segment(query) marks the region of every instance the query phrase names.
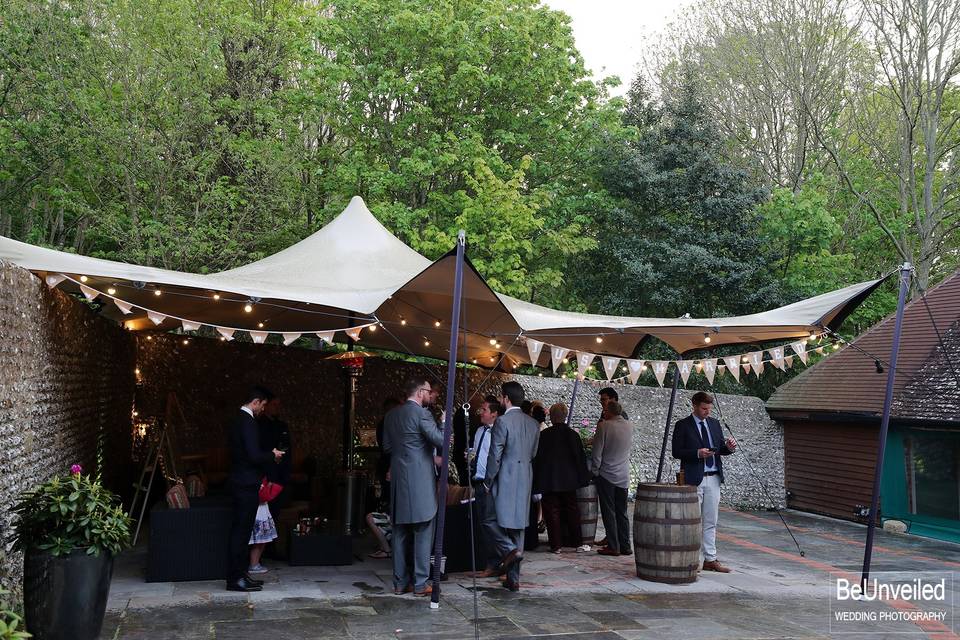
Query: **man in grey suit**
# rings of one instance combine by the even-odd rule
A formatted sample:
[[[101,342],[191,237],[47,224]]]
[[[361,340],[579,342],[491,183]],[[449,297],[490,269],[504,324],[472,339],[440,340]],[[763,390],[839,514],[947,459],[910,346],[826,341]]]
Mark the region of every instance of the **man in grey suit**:
[[[385,417],[383,451],[391,455],[391,496],[393,531],[394,592],[398,595],[413,590],[415,595],[426,596],[433,590],[427,583],[429,575],[429,559],[434,533],[434,520],[437,510],[437,480],[434,461],[434,449],[442,446],[443,437],[433,417],[424,407],[431,393],[431,385],[425,378],[415,376],[407,381],[404,390],[407,399],[404,404],[391,410]],[[413,576],[407,561],[407,549],[412,537],[413,547]]]
[[[505,412],[494,423],[484,482],[493,498],[495,508],[488,511],[486,517],[490,526],[486,528],[494,534],[494,543],[502,558],[501,569],[506,571],[505,586],[512,591],[519,591],[519,574],[522,557],[524,528],[528,525],[533,473],[532,462],[537,451],[539,436],[539,423],[519,409],[525,398],[523,387],[517,382],[511,381],[503,384],[501,401]]]

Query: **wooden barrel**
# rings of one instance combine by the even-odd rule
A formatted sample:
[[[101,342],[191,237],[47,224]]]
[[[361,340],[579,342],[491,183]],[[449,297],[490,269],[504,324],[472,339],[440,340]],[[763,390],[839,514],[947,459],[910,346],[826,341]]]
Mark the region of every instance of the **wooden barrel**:
[[[648,484],[640,483],[637,489],[633,523],[635,561],[638,577],[651,581],[674,584],[692,583],[696,580],[702,534],[701,515],[696,486],[668,484]]]
[[[580,514],[582,539],[580,544],[593,544],[595,540],[598,518],[598,500],[595,486],[592,483],[577,490],[577,501]]]

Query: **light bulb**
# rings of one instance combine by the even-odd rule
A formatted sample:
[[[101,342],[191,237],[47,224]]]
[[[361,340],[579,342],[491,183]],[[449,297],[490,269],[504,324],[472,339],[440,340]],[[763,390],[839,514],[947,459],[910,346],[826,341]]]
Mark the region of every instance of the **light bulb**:
[[[377,327],[377,325],[370,325],[372,326],[368,327],[369,331],[374,332],[376,331]]]
[[[424,341],[424,347],[428,347],[430,346],[430,342],[428,340]]]
[[[220,296],[218,293],[214,293],[213,295],[213,299],[216,300],[220,300]]]
[[[641,372],[646,372],[648,369],[647,365],[643,365],[641,368]]]
[[[264,327],[264,323],[262,322],[258,322],[258,328],[262,328]]]
[[[441,326],[441,322],[438,320],[436,320],[434,324],[435,327],[439,327]]]
[[[742,358],[742,362],[745,363],[749,363],[750,360],[749,359],[747,356],[745,356]]]
[[[478,361],[475,357],[473,360],[472,358],[472,363],[475,364],[479,363],[478,362]]]
[[[601,336],[597,336],[596,339],[596,341],[598,344],[603,342],[603,338]]]
[[[497,344],[497,340],[495,338],[491,338],[488,343],[492,346],[496,345]]]
[[[116,294],[116,289],[112,287],[110,287],[109,289],[108,287],[107,293],[112,296]]]
[[[712,339],[711,339],[710,335],[705,333],[704,336],[704,343],[708,344],[710,343]]]
[[[185,344],[186,346],[189,342],[189,340],[185,339],[183,341],[184,346]]]
[[[88,281],[88,277],[84,275],[81,275],[80,277],[80,281],[84,283],[85,283]]]
[[[159,289],[155,289],[154,291],[154,295],[156,296],[160,296],[162,293],[163,292]]]
[[[151,340],[154,338],[150,335],[148,335],[147,338],[147,340]]]
[[[140,375],[141,372],[139,368],[135,368],[135,373],[136,375]]]
[[[244,307],[244,311],[248,313],[252,312],[253,308],[253,307],[250,303],[246,303]]]
[[[407,323],[405,319],[401,319],[401,325],[405,326]]]

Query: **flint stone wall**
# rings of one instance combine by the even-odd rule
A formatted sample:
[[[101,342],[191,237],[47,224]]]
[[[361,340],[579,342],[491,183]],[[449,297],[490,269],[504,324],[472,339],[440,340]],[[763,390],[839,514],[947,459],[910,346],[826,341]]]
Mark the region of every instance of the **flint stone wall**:
[[[134,394],[134,338],[115,323],[100,318],[79,301],[59,291],[51,291],[37,276],[0,260],[0,444],[0,587],[13,593],[12,601],[19,601],[22,576],[22,554],[13,552],[9,539],[12,519],[11,509],[19,494],[55,475],[68,473],[71,465],[78,462],[88,471],[94,471],[98,436],[102,435],[104,463],[103,476],[106,483],[114,486],[129,475],[131,412]]]

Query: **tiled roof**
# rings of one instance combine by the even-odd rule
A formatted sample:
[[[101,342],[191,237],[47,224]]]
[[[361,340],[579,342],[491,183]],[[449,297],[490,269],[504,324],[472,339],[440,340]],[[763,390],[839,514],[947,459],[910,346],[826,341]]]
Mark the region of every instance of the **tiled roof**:
[[[914,380],[906,385],[896,397],[893,406],[893,413],[902,418],[954,421],[960,421],[960,320],[945,331],[941,326],[940,330],[946,352],[937,344],[931,358],[919,370]]]
[[[767,411],[791,411],[838,412],[868,416],[880,416],[888,370],[878,374],[874,360],[857,350],[854,346],[886,362],[890,357],[895,315],[891,314],[840,351],[822,360],[779,388],[767,402]],[[939,349],[935,330],[922,300],[918,297],[906,304],[894,391],[895,400],[899,399],[909,385],[911,390],[896,407],[893,415],[907,417],[917,414],[916,402],[929,403],[927,396],[921,398],[917,389],[922,386],[928,394],[930,385],[947,384],[942,376],[951,374],[935,364]],[[926,299],[941,334],[952,332],[952,345],[958,343],[956,324],[960,318],[960,272],[956,272],[926,293]],[[927,382],[928,377],[940,382]]]

